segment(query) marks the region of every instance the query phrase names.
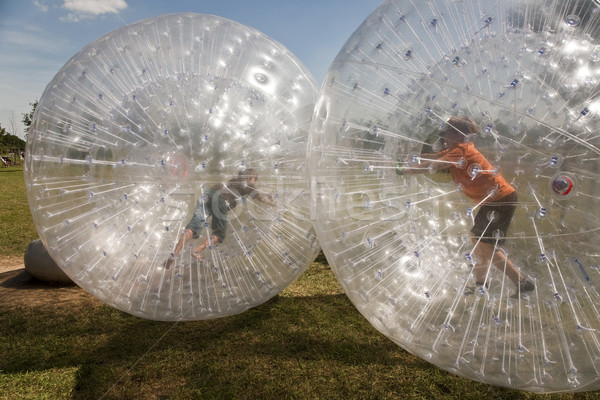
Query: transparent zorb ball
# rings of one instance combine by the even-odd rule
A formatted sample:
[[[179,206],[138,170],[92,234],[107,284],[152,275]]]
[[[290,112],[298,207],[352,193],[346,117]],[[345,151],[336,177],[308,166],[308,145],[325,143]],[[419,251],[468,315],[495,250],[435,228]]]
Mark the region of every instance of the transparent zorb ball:
[[[385,1],[351,36],[331,65],[318,99],[311,128],[309,173],[316,233],[330,265],[354,305],[380,331],[407,350],[447,370],[478,381],[537,392],[597,390],[600,386],[599,260],[600,227],[599,186],[600,135],[598,92],[600,51],[599,7],[596,1],[562,0],[516,1],[395,1]],[[461,130],[448,121],[465,115],[477,123],[475,130],[463,129],[460,144],[446,133]]]
[[[210,15],[179,13],[142,20],[106,34],[74,55],[49,83],[36,109],[27,144],[25,174],[30,208],[41,239],[56,262],[78,285],[112,306],[137,316],[159,320],[207,319],[239,313],[276,295],[307,268],[319,250],[308,214],[308,198],[305,191],[305,149],[316,92],[314,79],[300,61],[278,42],[253,29],[230,20]],[[221,213],[220,243],[212,242],[198,257],[193,253],[213,232],[216,206],[227,207]],[[176,247],[195,211],[203,219],[193,237],[186,241],[179,252]],[[231,183],[249,169],[258,179],[249,190],[247,180]],[[222,196],[209,208],[205,197],[216,188]]]

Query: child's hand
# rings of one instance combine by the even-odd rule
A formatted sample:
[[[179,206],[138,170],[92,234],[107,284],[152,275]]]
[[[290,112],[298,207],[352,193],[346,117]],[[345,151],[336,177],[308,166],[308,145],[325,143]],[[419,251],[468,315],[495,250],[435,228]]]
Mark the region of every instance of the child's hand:
[[[270,206],[275,206],[275,203],[274,198],[272,194],[270,194],[268,195],[263,197],[262,202]]]

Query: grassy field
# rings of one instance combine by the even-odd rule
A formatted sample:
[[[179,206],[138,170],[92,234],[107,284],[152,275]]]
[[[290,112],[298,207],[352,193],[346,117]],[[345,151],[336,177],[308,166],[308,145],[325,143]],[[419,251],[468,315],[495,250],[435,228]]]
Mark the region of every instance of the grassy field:
[[[41,289],[51,300],[33,305],[23,301],[17,306],[0,308],[0,399],[599,399],[598,393],[538,395],[490,386],[456,377],[405,352],[373,328],[356,310],[342,292],[324,258],[320,257],[300,278],[275,298],[240,315],[209,321],[166,323],[143,320],[111,308],[88,296],[76,304],[61,301],[64,291],[79,289],[48,286],[29,290],[25,295],[39,296]],[[1,170],[2,198],[0,256],[21,254],[35,233],[26,202],[21,168]]]
[[[8,168],[0,168],[0,202],[0,256],[22,256],[27,244],[32,240],[38,238],[29,210],[27,200],[23,175],[23,171],[21,167],[10,167]]]

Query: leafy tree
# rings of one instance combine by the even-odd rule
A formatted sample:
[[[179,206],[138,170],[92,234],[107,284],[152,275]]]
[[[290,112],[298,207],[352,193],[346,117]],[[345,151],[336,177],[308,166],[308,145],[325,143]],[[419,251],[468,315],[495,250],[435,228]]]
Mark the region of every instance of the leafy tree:
[[[9,133],[0,136],[0,146],[3,148],[10,149],[11,152],[20,151],[18,150],[24,151],[26,143],[16,135],[8,134]]]
[[[25,132],[27,133],[33,121],[33,115],[36,108],[38,104],[38,100],[37,100],[33,103],[28,103],[32,106],[32,110],[28,113],[22,113],[23,117],[22,122],[24,123],[25,127]]]
[[[8,157],[12,158],[12,163],[18,163],[20,155],[25,150],[26,144],[22,139],[15,135],[11,134],[4,128],[0,126],[0,155],[4,158]]]

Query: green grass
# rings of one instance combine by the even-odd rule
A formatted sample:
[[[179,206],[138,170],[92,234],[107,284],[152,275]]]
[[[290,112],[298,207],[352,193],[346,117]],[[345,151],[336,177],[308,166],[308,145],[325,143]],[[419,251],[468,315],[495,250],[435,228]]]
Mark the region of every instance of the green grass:
[[[19,305],[9,309],[0,308],[0,399],[363,399],[600,399],[597,393],[538,395],[490,386],[457,377],[407,353],[374,329],[355,309],[344,294],[321,256],[299,279],[275,298],[240,315],[208,321],[167,323],[144,320],[116,310],[90,298],[77,308],[57,301],[38,306]],[[16,220],[6,220],[3,215],[20,214],[21,225],[31,225],[26,203],[22,200],[10,202],[10,213],[4,208],[0,225],[14,224]],[[24,249],[31,238],[32,228],[20,226],[31,234],[7,243],[7,235],[0,239],[2,255],[12,255]],[[24,198],[21,172],[15,169],[12,173],[0,171],[3,187],[9,182],[13,183],[12,198]],[[56,298],[60,299],[60,287],[50,287]]]
[[[25,250],[30,241],[38,238],[31,216],[28,206],[22,167],[10,167],[8,168],[0,168],[0,255],[5,256],[23,256]]]

